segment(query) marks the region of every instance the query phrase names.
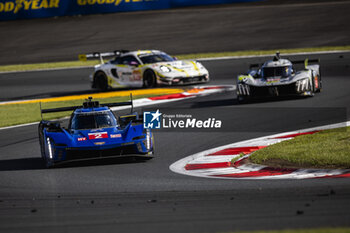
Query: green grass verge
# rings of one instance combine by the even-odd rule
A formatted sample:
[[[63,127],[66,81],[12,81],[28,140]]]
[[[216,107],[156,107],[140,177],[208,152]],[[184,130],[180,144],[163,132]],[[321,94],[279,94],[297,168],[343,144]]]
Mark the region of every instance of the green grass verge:
[[[261,55],[274,54],[277,50],[284,54],[293,53],[308,52],[329,51],[333,51],[350,50],[350,46],[329,46],[327,47],[304,48],[290,49],[260,50],[242,51],[229,52],[213,53],[200,53],[196,54],[174,55],[179,59],[188,59],[211,58],[217,57],[236,56]],[[0,66],[0,72],[19,71],[24,71],[45,69],[56,68],[66,68],[88,66],[92,66],[97,64],[100,62],[97,60],[93,60],[84,62],[79,61],[61,62],[48,63],[30,64],[8,65],[4,66]]]
[[[240,153],[239,156],[236,157],[231,160],[231,163],[233,163],[237,161],[241,158],[245,156],[245,154],[244,153]]]
[[[251,162],[276,167],[314,168],[350,168],[350,127],[344,127],[346,128],[341,128],[322,131],[314,134],[298,136],[296,138],[272,145],[254,152],[249,158]]]
[[[27,123],[36,122],[41,120],[40,107],[39,103],[30,103],[24,104],[23,103],[19,104],[0,105],[0,127],[10,126],[15,125]],[[52,102],[42,103],[42,108],[44,109],[61,107],[74,106],[78,106],[83,104],[84,99],[80,100],[74,100],[68,101]],[[73,111],[69,111],[65,112],[52,113],[44,114],[44,119],[48,120],[61,118],[70,115]],[[114,97],[112,98],[99,98],[93,99],[101,102],[99,103],[116,102],[128,101],[131,99],[128,97]],[[149,97],[154,96],[160,96],[158,95],[142,95],[134,96],[134,100],[136,99]]]
[[[240,233],[350,233],[350,228],[318,228],[314,229],[304,229],[286,230],[275,230],[257,231],[251,231],[237,232]]]

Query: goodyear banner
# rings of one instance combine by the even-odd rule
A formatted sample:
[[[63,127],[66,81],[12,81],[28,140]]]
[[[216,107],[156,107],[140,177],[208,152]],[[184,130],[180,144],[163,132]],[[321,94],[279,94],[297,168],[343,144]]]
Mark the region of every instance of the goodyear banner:
[[[71,15],[94,14],[118,12],[167,9],[177,7],[201,5],[243,2],[256,1],[258,0],[0,0],[0,20],[8,20],[23,19],[40,18],[60,16]]]

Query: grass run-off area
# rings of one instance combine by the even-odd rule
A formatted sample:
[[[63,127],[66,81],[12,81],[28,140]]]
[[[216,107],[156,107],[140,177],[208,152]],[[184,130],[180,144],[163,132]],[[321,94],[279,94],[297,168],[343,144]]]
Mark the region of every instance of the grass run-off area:
[[[189,59],[212,58],[218,57],[239,56],[244,56],[265,55],[274,54],[277,50],[281,52],[281,54],[302,53],[314,52],[331,51],[344,51],[350,50],[350,46],[334,46],[330,47],[326,47],[306,48],[286,49],[264,50],[238,51],[225,52],[215,53],[204,53],[179,55],[171,54],[179,59]],[[99,60],[82,61],[78,61],[78,54],[77,56],[77,61],[56,62],[50,63],[27,64],[9,65],[0,66],[0,72],[21,71],[48,69],[66,68],[79,67],[91,66],[99,64]]]
[[[80,106],[88,96],[80,96],[82,98],[77,98],[77,96],[72,96],[70,97],[59,97],[47,99],[27,101],[20,103],[16,103],[0,104],[0,127],[10,126],[15,125],[34,122],[37,122],[41,120],[40,107],[40,102],[42,109],[44,109],[73,106]],[[129,92],[133,92],[133,100],[137,99],[142,98],[158,96],[183,92],[182,89],[159,89],[147,89],[155,91],[153,94],[147,91],[139,90],[131,91]],[[110,97],[101,98],[99,94],[90,94],[89,96],[93,96],[93,100],[97,100],[101,103],[111,103],[117,102],[130,101],[130,95],[125,95],[113,96],[113,93],[111,93]],[[72,111],[66,112],[48,113],[43,115],[43,119],[48,120],[61,118],[70,115]],[[117,94],[122,92],[114,92]]]
[[[350,228],[318,228],[314,229],[306,229],[280,230],[274,230],[256,231],[248,231],[236,232],[239,233],[350,233]]]
[[[350,127],[344,127],[335,129],[321,131],[313,134],[298,136],[293,139],[274,144],[254,152],[249,158],[251,162],[276,167],[311,168],[327,168],[331,169],[340,168],[350,169]]]

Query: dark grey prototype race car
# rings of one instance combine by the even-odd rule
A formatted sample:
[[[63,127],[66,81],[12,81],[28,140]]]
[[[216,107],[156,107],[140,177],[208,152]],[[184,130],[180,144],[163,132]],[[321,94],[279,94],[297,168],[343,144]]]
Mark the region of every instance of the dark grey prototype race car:
[[[296,96],[314,96],[315,92],[320,92],[322,88],[322,84],[320,70],[319,59],[314,60],[296,61],[292,61],[281,58],[278,51],[273,59],[266,62],[260,66],[259,64],[252,64],[247,75],[238,75],[237,84],[237,98],[239,102],[245,101],[254,98],[295,95]],[[297,71],[295,69],[295,64],[304,64],[304,69]],[[310,63],[316,63],[311,65]]]

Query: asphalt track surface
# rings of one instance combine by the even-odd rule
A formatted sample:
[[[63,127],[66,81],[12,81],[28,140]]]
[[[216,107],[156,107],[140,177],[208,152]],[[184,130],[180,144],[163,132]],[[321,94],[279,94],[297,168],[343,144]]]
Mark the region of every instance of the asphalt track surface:
[[[303,128],[331,121],[340,112],[348,121],[350,100],[349,53],[341,54],[320,56],[324,86],[323,92],[312,98],[263,101],[238,106],[234,93],[229,92],[165,105],[161,107],[170,107],[207,110],[208,114],[224,110],[228,113],[223,120],[232,122],[233,129],[225,132],[155,132],[157,158],[147,162],[137,162],[121,160],[109,160],[79,164],[48,170],[43,168],[40,158],[36,126],[0,130],[0,232],[163,232],[220,232],[244,230],[350,226],[350,179],[276,180],[257,180],[251,181],[206,179],[180,175],[169,171],[169,165],[181,158],[208,149],[226,144],[282,131]],[[217,51],[306,47],[349,44],[349,1],[314,1],[300,2],[286,1],[285,5],[265,4],[241,5],[180,9],[167,11],[130,13],[24,21],[0,22],[0,29],[7,34],[0,37],[1,49],[0,64],[25,63],[75,59],[77,54],[84,52],[112,50],[120,48],[139,49],[141,43],[143,48],[158,48],[173,54]],[[0,101],[55,96],[92,92],[88,83],[88,75],[91,69],[1,74]],[[237,74],[246,71],[248,64],[262,61],[262,59],[203,61],[211,74],[211,84],[233,84]],[[315,122],[312,117],[307,109],[320,109],[323,118]],[[305,113],[291,114],[287,117],[279,117],[293,108],[306,109]],[[248,114],[250,109],[257,111],[259,107],[265,109],[255,115]],[[334,107],[335,112],[321,110]],[[235,130],[243,125],[248,126],[243,130]],[[277,109],[274,111],[265,111],[269,108]]]
[[[218,132],[193,131],[185,133],[181,131],[169,132],[164,131],[155,133],[156,147],[156,158],[146,162],[138,162],[123,160],[107,160],[73,164],[69,166],[48,170],[44,168],[40,158],[37,134],[37,126],[0,130],[0,232],[101,232],[105,231],[122,232],[219,232],[245,230],[346,226],[350,226],[350,179],[270,180],[231,180],[209,179],[186,176],[174,173],[169,170],[169,165],[182,158],[201,151],[230,143],[292,129],[306,128],[322,122],[311,122],[307,109],[340,107],[346,109],[343,118],[348,120],[350,100],[349,53],[318,56],[321,60],[324,91],[312,98],[267,100],[238,106],[233,91],[159,106],[195,110],[205,110],[204,118],[212,113],[224,110],[227,114],[223,121],[230,122],[238,128],[243,124],[247,129]],[[235,74],[252,62],[259,62],[263,59],[209,61],[204,63],[211,72],[212,84],[234,84]],[[63,83],[68,81],[72,70],[65,71],[16,73],[18,80],[22,76],[31,81],[41,77],[48,77],[46,83],[40,83],[50,93],[51,78],[61,74]],[[306,113],[292,114],[286,119],[280,118],[293,108],[304,108]],[[331,122],[335,114],[325,110],[323,117]],[[74,76],[77,80],[84,79],[85,71]],[[79,92],[88,91],[84,83]],[[254,115],[243,109],[257,111]],[[264,124],[263,129],[257,130],[260,124]],[[25,94],[35,96],[35,91]],[[276,111],[265,111],[269,107]]]
[[[323,1],[318,0],[292,1],[273,0],[256,3],[236,4],[167,10],[99,15],[81,16],[26,20],[0,22],[0,55],[0,64],[32,63],[67,60],[77,60],[77,55],[83,53],[113,51],[117,49],[160,49],[172,54],[181,54],[210,52],[273,49],[349,45],[350,41],[349,31],[350,25],[350,1]]]

